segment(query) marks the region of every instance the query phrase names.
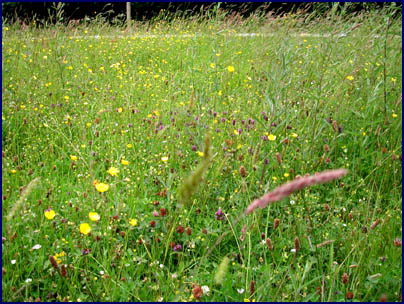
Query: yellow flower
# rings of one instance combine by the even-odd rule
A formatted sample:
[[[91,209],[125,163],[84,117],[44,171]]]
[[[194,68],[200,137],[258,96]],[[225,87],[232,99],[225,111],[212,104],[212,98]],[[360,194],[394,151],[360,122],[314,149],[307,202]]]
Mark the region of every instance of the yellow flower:
[[[392,77],[391,80],[392,82],[396,82],[396,78]]]
[[[350,75],[346,77],[346,78],[351,81],[355,78],[354,77]]]
[[[56,215],[55,211],[51,209],[48,209],[44,211],[44,214],[47,219],[52,220],[55,216]]]
[[[71,155],[70,154],[70,158],[72,161],[76,161],[78,159],[77,156]]]
[[[198,151],[197,152],[198,156],[203,157],[204,157],[204,152]]]
[[[107,184],[101,183],[97,183],[96,185],[95,183],[96,190],[99,192],[104,192],[108,191],[110,186]]]
[[[132,144],[127,144],[126,147],[128,148],[132,148],[133,147]]]
[[[292,133],[291,136],[295,138],[298,137],[298,134],[294,133]]]
[[[137,226],[137,222],[138,223],[136,219],[130,219],[129,222],[129,224],[133,226]]]
[[[239,135],[238,129],[237,131],[235,128],[234,133],[235,135]]]
[[[119,114],[120,113],[123,111],[122,107],[119,107],[118,110]]]
[[[166,156],[164,156],[160,159],[164,162],[167,162],[168,161],[168,157]]]
[[[98,213],[94,212],[89,212],[89,219],[92,221],[99,221],[100,219],[100,215]]]
[[[80,233],[84,234],[85,235],[86,235],[91,232],[91,226],[87,223],[83,223],[81,224],[80,225]]]
[[[276,136],[272,134],[271,134],[269,135],[268,136],[268,140],[272,141],[276,140]]]
[[[59,258],[65,256],[65,252],[63,250],[61,253],[57,253],[54,257],[57,263],[59,264],[63,261]]]
[[[393,118],[397,118],[399,116],[397,114],[393,113],[392,116]]]
[[[10,172],[14,174],[17,172],[15,169],[11,169]]]
[[[231,73],[235,71],[235,70],[233,66],[228,66],[227,68],[228,72],[230,72]]]
[[[124,159],[122,159],[121,162],[122,165],[126,165],[125,166],[129,164],[129,161],[128,161]]]
[[[107,169],[107,173],[108,173],[112,176],[118,176],[116,175],[120,172],[119,171],[118,169],[114,167],[110,167],[108,171]]]
[[[284,173],[284,177],[289,177],[289,173]]]
[[[215,68],[215,64],[214,63],[210,63],[210,66],[211,68]]]
[[[86,123],[86,125],[87,127],[91,127],[92,124],[90,123]]]

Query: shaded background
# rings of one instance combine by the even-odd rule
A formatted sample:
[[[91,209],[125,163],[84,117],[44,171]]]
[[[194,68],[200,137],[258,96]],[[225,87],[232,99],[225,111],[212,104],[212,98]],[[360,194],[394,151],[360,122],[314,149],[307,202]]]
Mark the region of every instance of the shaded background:
[[[176,16],[187,17],[202,14],[215,13],[219,8],[222,12],[230,14],[236,12],[243,17],[247,17],[251,14],[258,11],[265,14],[269,12],[276,16],[279,16],[286,13],[314,13],[320,16],[326,16],[331,10],[335,9],[337,13],[344,14],[350,14],[373,10],[377,10],[391,5],[391,2],[368,2],[340,3],[334,7],[336,3],[328,2],[323,3],[291,2],[286,3],[256,2],[223,2],[221,3],[215,2],[134,2],[131,5],[131,10],[132,20],[140,21],[151,20],[164,13],[165,19],[168,20]],[[115,23],[118,21],[124,22],[126,18],[126,2],[115,2],[111,3],[105,2],[8,2],[2,4],[2,20],[10,23],[17,22],[23,22],[28,23],[35,18],[39,25],[50,24],[58,22],[67,24],[71,20],[76,20],[81,19],[90,20],[96,17],[103,17],[106,22]],[[394,2],[399,9],[396,13],[401,12],[402,6],[401,2]]]

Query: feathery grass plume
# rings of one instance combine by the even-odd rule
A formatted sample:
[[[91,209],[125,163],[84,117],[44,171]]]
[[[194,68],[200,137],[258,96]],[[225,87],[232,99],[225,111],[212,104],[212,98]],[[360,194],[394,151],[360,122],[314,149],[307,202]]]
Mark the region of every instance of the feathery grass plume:
[[[38,176],[37,178],[33,179],[24,189],[21,194],[19,199],[17,201],[12,207],[10,211],[6,217],[7,221],[11,221],[9,220],[12,219],[15,213],[20,207],[24,201],[29,195],[32,191],[37,185],[37,184],[40,179]]]
[[[276,159],[279,165],[280,164],[282,163],[282,160],[279,152],[276,152]]]
[[[66,277],[67,275],[67,269],[65,264],[62,264],[60,271],[61,278],[62,277]]]
[[[259,157],[260,147],[261,149],[261,145],[260,141],[257,145],[253,158],[253,164],[257,164],[256,163]]]
[[[296,237],[294,241],[294,246],[297,253],[300,249],[300,242],[298,237]]]
[[[187,204],[191,201],[190,199],[193,194],[202,180],[202,178],[209,165],[211,158],[210,141],[210,137],[208,133],[205,139],[205,143],[203,155],[203,159],[201,163],[195,171],[187,178],[185,180],[179,190],[178,195],[178,199],[180,204]]]
[[[277,217],[274,221],[273,228],[274,230],[278,227],[280,223],[280,219],[278,218]]]
[[[267,245],[269,250],[272,251],[273,250],[273,246],[272,242],[270,238],[268,238],[266,239],[266,243]]]
[[[255,291],[255,283],[252,279],[250,282],[250,297],[252,297]]]
[[[321,243],[316,245],[317,249],[318,248],[325,246],[334,242],[334,240],[328,240],[326,241],[325,241]]]
[[[382,220],[378,219],[376,221],[372,223],[371,228],[373,231],[381,221]]]
[[[50,255],[49,258],[51,264],[54,269],[58,270],[58,264],[54,256]]]
[[[219,266],[215,276],[215,283],[218,285],[222,285],[224,277],[225,277],[230,260],[226,255],[222,260],[221,264]]]
[[[259,207],[264,209],[269,203],[281,200],[283,198],[288,196],[296,191],[312,185],[325,183],[335,179],[340,178],[346,175],[348,171],[345,169],[336,169],[317,173],[311,176],[307,176],[299,178],[287,183],[282,185],[258,199],[256,199],[249,205],[245,211],[245,214],[249,214]]]
[[[241,177],[244,178],[246,175],[247,174],[246,171],[245,167],[242,165],[241,167],[240,165],[239,172]]]

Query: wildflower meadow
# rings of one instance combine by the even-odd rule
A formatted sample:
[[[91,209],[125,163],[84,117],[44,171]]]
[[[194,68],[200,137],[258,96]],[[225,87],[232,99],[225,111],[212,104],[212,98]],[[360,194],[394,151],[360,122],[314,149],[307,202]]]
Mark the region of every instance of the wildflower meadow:
[[[392,7],[380,11],[318,18],[301,14],[286,14],[278,18],[254,14],[247,18],[217,14],[166,20],[163,15],[152,20],[134,23],[131,28],[107,25],[97,20],[79,24],[36,27],[34,21],[25,25],[2,23],[2,301],[11,301],[402,301],[402,17],[392,17]]]

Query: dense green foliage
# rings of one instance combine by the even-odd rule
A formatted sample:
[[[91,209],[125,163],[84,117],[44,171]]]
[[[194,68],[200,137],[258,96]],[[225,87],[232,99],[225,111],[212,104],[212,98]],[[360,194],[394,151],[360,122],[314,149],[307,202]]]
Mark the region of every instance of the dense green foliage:
[[[3,24],[2,105],[2,266],[2,301],[25,301],[39,299],[43,301],[193,301],[198,298],[205,301],[343,301],[352,298],[357,301],[400,300],[402,284],[402,147],[402,61],[401,18],[391,18],[393,11],[385,9],[350,17],[333,13],[323,19],[313,15],[286,15],[281,18],[257,15],[241,20],[234,16],[218,15],[139,23],[125,31],[95,21],[91,24],[66,27],[59,25],[40,30],[30,23],[23,30],[19,24]],[[335,168],[345,168],[350,171],[342,180],[305,189],[283,200],[235,221],[252,200],[297,176]],[[190,178],[189,203],[178,206],[177,191],[208,155],[212,157],[205,173]],[[209,154],[204,142],[210,133]],[[258,33],[252,36],[240,35],[248,32]]]

